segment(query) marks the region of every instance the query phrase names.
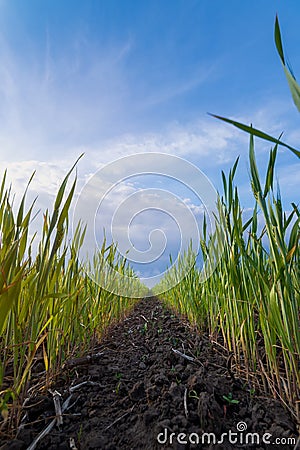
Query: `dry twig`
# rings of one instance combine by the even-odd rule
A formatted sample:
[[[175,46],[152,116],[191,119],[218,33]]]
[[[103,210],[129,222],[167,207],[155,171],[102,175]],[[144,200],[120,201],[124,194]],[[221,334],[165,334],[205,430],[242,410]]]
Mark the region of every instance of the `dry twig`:
[[[172,347],[172,351],[176,354],[180,356],[189,361],[195,361],[195,358],[194,358],[183,353],[176,349],[173,349]]]
[[[47,426],[34,440],[31,444],[27,449],[28,450],[35,450],[36,447],[39,442],[51,431],[55,424],[57,420],[56,416]],[[72,393],[65,401],[62,406],[61,408],[62,412],[66,411],[69,407],[70,402],[72,398]]]
[[[185,388],[184,395],[184,409],[186,418],[188,418],[188,414],[187,399],[187,388]]]
[[[135,406],[134,404],[133,407],[121,416],[119,417],[113,422],[105,428],[105,432],[106,431],[112,427],[117,423],[128,415],[132,412]]]
[[[61,397],[61,394],[57,391],[52,391],[50,388],[49,391],[52,395],[55,409],[56,417],[56,421],[58,426],[61,426],[63,423],[62,410],[60,401]]]

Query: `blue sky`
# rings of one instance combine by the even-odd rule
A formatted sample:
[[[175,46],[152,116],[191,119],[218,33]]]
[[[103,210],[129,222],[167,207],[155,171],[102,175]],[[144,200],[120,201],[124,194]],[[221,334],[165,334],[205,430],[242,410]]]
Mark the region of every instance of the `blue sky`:
[[[134,1],[130,0],[83,1],[29,0],[0,0],[0,120],[1,172],[7,167],[16,193],[21,192],[33,170],[38,170],[32,186],[32,196],[39,193],[39,204],[42,209],[51,204],[56,189],[64,174],[81,152],[86,153],[78,167],[78,191],[96,170],[117,158],[140,152],[162,152],[182,157],[195,164],[208,176],[217,189],[221,188],[220,171],[229,169],[237,156],[242,155],[237,178],[245,208],[251,207],[247,169],[248,136],[206,115],[211,112],[249,123],[277,136],[283,131],[285,140],[296,147],[300,147],[299,117],[291,99],[273,40],[275,14],[278,13],[286,52],[295,73],[300,75],[299,36],[300,6],[298,0],[281,1],[199,0]],[[299,163],[296,157],[281,149],[278,159],[277,172],[287,209],[290,201],[299,202]],[[269,143],[257,142],[257,158],[262,171],[270,148]],[[141,180],[135,180],[129,190],[141,185]],[[125,183],[120,199],[129,186]],[[150,186],[148,177],[145,186]],[[194,202],[192,195],[187,200]]]

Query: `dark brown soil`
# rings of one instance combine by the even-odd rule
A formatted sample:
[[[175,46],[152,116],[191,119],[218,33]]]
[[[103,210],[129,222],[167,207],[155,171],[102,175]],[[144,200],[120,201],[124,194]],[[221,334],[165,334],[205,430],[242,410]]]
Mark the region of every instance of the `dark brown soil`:
[[[72,395],[69,406],[64,412],[62,425],[54,427],[37,445],[37,449],[57,450],[120,449],[146,450],[163,449],[264,449],[268,448],[293,449],[296,442],[296,424],[278,401],[265,397],[260,393],[254,392],[248,384],[237,378],[228,369],[228,355],[222,347],[211,343],[206,335],[199,336],[186,324],[155,299],[147,299],[138,303],[132,312],[125,320],[111,328],[89,359],[80,359],[66,366],[51,389],[60,392],[62,402]],[[15,439],[6,444],[3,435],[0,450],[27,449],[35,438],[55,416],[53,398],[50,393],[37,394],[26,404],[26,417]],[[202,433],[214,433],[216,440],[221,440],[222,433],[228,433],[221,443],[214,442],[214,437]],[[283,440],[276,445],[264,443],[262,438],[274,444],[276,437]],[[294,444],[287,442],[290,437],[295,439]],[[189,361],[182,354],[194,359]],[[250,433],[256,433],[251,439]]]

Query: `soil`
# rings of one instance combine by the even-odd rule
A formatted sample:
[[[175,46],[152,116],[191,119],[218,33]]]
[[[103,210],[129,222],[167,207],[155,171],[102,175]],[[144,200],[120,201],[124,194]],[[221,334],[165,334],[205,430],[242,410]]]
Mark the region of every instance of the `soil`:
[[[157,300],[153,298],[141,300],[124,320],[110,328],[104,338],[87,357],[69,361],[56,379],[51,391],[57,390],[61,404],[68,398],[69,404],[63,414],[63,424],[58,426],[56,422],[51,431],[42,438],[35,448],[51,450],[84,450],[95,449],[116,450],[195,449],[293,449],[296,442],[296,423],[277,400],[271,399],[256,391],[244,380],[238,378],[229,364],[231,358],[222,346],[212,342],[206,334],[199,334]],[[5,435],[0,436],[0,450],[18,450],[27,449],[37,436],[55,417],[53,395],[49,392],[35,392],[24,408],[25,415],[15,439],[5,442]],[[272,444],[276,438],[283,439],[279,445]],[[289,438],[295,438],[294,444],[287,444]],[[222,432],[227,434],[220,443]],[[210,436],[202,433],[215,433]]]

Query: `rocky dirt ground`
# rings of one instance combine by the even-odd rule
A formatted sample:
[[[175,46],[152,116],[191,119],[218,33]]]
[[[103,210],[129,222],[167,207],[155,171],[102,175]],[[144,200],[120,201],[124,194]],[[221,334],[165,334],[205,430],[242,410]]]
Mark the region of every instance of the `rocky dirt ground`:
[[[70,361],[56,380],[51,392],[36,392],[25,406],[23,423],[14,440],[7,441],[8,437],[3,432],[0,438],[0,450],[44,449],[51,450],[86,450],[93,449],[120,450],[191,449],[195,448],[208,449],[294,449],[296,440],[296,425],[289,414],[276,400],[268,398],[235,375],[234,366],[227,352],[219,345],[210,341],[207,335],[200,335],[193,331],[190,326],[177,317],[156,299],[146,299],[138,303],[127,318],[109,329],[105,337],[87,358]],[[56,424],[53,393],[56,389],[61,405],[65,402],[61,425]],[[47,425],[53,428],[34,446],[30,446]],[[295,442],[288,443],[288,438],[294,438]],[[273,444],[278,437],[282,443]]]

